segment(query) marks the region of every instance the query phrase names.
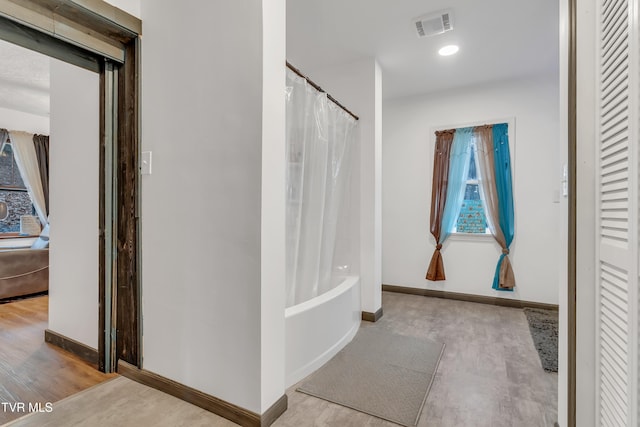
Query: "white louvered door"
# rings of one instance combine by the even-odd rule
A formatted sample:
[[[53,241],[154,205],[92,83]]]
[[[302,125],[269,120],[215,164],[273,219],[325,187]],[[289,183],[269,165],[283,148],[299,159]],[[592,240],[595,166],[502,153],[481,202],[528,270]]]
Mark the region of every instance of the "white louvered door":
[[[597,205],[596,278],[596,425],[608,427],[638,426],[638,386],[638,308],[638,105],[638,43],[637,0],[596,0],[598,4],[598,68],[597,167],[596,201]]]

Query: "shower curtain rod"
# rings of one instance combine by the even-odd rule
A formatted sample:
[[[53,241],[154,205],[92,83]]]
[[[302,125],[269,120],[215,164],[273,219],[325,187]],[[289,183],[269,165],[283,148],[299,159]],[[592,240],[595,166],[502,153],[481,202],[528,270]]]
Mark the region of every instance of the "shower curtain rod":
[[[296,68],[287,61],[286,62],[286,66],[292,71],[299,76],[303,78],[313,87],[320,92],[326,94],[329,100],[330,100],[356,120],[360,118],[345,107],[333,97],[300,71],[300,70]]]

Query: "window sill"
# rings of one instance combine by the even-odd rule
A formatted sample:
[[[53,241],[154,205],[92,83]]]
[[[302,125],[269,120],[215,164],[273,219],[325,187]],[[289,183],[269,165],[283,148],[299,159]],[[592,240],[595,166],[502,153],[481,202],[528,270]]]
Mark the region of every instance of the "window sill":
[[[22,236],[20,237],[8,238],[0,239],[0,250],[9,250],[30,248],[35,241],[37,240],[37,236],[33,237],[26,237]]]
[[[5,239],[26,239],[36,237],[39,235],[25,235],[17,233],[0,233],[0,240]]]
[[[457,241],[474,241],[478,242],[487,241],[493,241],[494,239],[493,235],[489,234],[462,233],[452,233],[449,235],[449,239]]]

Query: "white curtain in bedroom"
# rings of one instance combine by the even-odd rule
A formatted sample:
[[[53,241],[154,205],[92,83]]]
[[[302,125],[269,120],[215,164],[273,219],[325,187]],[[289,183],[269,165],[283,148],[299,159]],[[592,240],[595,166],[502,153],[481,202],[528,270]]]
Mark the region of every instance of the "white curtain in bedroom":
[[[356,120],[327,98],[327,94],[319,92],[291,70],[287,70],[286,107],[286,154],[287,158],[286,191],[286,307],[292,306],[308,300],[333,288],[332,278],[336,270],[334,259],[338,222],[345,190],[349,181],[352,154],[356,135]]]
[[[0,153],[2,153],[7,142],[9,137],[9,135],[8,131],[4,129],[0,129]]]
[[[20,131],[10,131],[9,139],[11,143],[15,160],[21,175],[40,221],[43,226],[47,224],[46,204],[42,185],[37,157],[33,140],[33,134]]]

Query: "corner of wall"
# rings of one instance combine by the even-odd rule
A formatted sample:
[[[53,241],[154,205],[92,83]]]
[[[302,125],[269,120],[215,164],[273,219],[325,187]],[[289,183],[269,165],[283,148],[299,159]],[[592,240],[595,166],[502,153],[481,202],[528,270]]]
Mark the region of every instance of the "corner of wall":
[[[285,172],[286,168],[285,143],[285,100],[284,96],[285,70],[286,23],[285,18],[286,9],[285,0],[263,0],[263,89],[262,112],[262,178],[261,231],[261,405],[261,414],[271,409],[275,404],[277,409],[282,407],[282,399],[285,394],[285,216]],[[286,408],[286,397],[283,406]]]

